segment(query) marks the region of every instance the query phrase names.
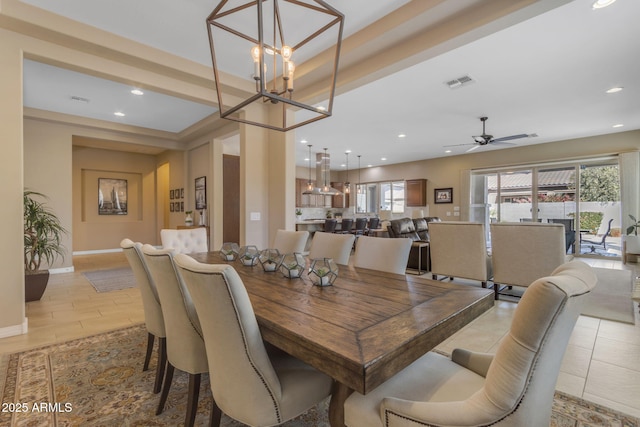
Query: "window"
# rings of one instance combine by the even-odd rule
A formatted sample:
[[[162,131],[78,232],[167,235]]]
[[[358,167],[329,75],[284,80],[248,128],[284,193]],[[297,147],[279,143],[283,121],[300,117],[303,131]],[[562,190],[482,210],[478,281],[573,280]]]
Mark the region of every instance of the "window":
[[[356,199],[356,213],[378,213],[381,211],[390,211],[393,213],[403,213],[405,202],[405,181],[397,181],[393,182],[370,183],[357,186]]]

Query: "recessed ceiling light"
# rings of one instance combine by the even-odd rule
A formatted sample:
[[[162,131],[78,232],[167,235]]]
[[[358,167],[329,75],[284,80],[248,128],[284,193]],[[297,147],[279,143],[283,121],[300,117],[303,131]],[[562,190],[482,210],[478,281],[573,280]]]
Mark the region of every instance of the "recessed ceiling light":
[[[131,90],[131,93],[138,96],[144,95],[144,92],[142,90],[138,89],[135,89]]]
[[[348,149],[344,151],[346,152],[344,153],[350,153],[353,151]]]
[[[613,125],[613,128],[619,128],[625,126],[622,124],[617,124]]]
[[[381,161],[385,161],[388,159],[386,157],[382,157],[381,160]]]
[[[344,163],[340,165],[342,168],[346,167],[346,163],[345,165]]]
[[[302,139],[300,142],[300,143],[305,144],[307,144],[308,141],[306,139]]]
[[[597,0],[593,2],[592,7],[593,10],[598,9],[604,8],[612,4],[617,0]]]
[[[450,153],[453,151],[451,150],[445,150],[445,153]]]
[[[614,87],[606,91],[606,93],[615,93],[619,92],[623,90],[623,87]]]
[[[367,167],[369,167],[369,168],[374,166],[372,164],[368,164]]]
[[[116,112],[113,114],[119,117],[124,117],[125,115],[124,113],[117,111],[119,112]]]
[[[401,132],[398,136],[398,138],[405,138],[406,136],[406,134],[402,133]]]
[[[311,160],[309,158],[305,158],[304,161],[308,161],[307,162]]]

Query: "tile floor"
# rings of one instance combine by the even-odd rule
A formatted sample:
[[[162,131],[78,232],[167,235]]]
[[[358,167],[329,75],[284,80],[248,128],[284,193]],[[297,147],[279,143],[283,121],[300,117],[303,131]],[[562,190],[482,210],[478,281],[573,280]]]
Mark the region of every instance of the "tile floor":
[[[23,335],[0,339],[0,354],[15,352],[90,335],[139,323],[144,321],[142,302],[137,288],[98,294],[82,275],[83,271],[120,267],[128,265],[123,253],[74,256],[75,272],[52,275],[46,292],[41,301],[27,303],[26,312],[29,324],[29,332]],[[636,324],[632,325],[581,316],[575,328],[564,359],[557,385],[557,389],[640,418],[640,315],[635,305]],[[479,351],[493,352],[508,329],[516,304],[500,300],[495,307],[439,346],[438,349],[449,352],[457,346]],[[628,269],[640,276],[640,264],[622,265],[621,261],[580,258],[594,267]]]

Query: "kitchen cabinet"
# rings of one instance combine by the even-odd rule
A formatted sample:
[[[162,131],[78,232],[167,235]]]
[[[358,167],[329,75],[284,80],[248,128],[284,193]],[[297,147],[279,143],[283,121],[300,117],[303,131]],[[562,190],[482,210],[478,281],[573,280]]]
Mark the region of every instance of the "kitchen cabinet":
[[[343,182],[332,182],[331,185],[333,188],[339,191],[344,194],[336,195],[331,197],[331,208],[344,208],[349,207],[349,193],[344,193],[345,187]]]

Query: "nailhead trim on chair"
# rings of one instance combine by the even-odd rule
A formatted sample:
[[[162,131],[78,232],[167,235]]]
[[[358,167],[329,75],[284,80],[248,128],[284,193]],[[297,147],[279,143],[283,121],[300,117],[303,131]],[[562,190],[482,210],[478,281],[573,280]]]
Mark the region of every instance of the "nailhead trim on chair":
[[[269,385],[256,367],[253,361],[250,356],[248,349],[246,337],[243,329],[236,316],[236,322],[238,322],[239,329],[242,331],[242,336],[245,353],[250,364],[252,368],[263,384],[268,392],[272,400],[278,424],[283,423],[282,418],[280,412],[279,406],[277,400],[274,395],[273,391],[270,389]],[[229,285],[227,281],[225,276],[221,273],[203,273],[205,274],[222,276],[223,281],[224,281],[229,298],[233,305],[237,314],[237,307],[229,289]],[[190,271],[202,274],[202,272],[198,271],[189,270]],[[186,267],[185,270],[188,270]]]

